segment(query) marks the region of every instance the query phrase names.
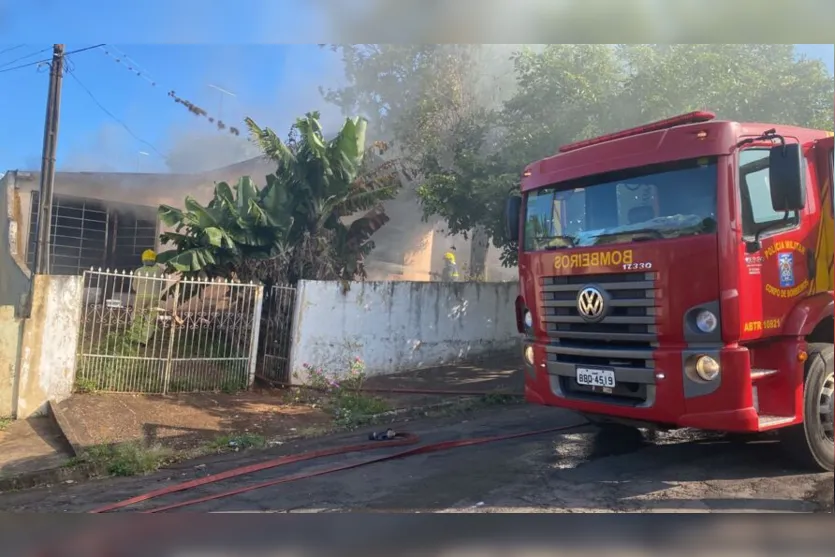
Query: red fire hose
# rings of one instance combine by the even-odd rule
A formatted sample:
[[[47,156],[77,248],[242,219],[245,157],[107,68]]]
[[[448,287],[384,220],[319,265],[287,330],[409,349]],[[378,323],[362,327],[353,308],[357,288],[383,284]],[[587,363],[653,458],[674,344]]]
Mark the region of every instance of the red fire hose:
[[[406,433],[389,440],[369,442],[313,451],[281,457],[264,462],[241,467],[193,480],[159,489],[95,509],[90,513],[105,513],[169,494],[185,491],[208,484],[290,464],[326,457],[370,450],[418,444],[420,438],[415,435]],[[143,514],[156,513],[232,496],[272,486],[356,468],[375,463],[457,448],[553,433],[576,428],[586,424],[582,423],[569,426],[557,427],[541,430],[496,436],[439,442],[412,448],[403,451],[350,464],[345,464],[313,472],[305,472],[215,494],[158,507],[143,512]]]

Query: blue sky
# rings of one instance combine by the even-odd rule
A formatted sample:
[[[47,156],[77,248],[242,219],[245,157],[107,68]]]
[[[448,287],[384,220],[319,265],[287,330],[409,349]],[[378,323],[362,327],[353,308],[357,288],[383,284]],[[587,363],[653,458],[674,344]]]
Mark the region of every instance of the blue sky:
[[[308,110],[323,110],[330,121],[339,117],[338,111],[322,102],[317,86],[339,84],[342,69],[333,55],[315,45],[245,45],[225,44],[205,45],[117,44],[110,56],[97,49],[71,56],[71,68],[75,76],[91,91],[98,102],[125,123],[137,137],[164,153],[206,142],[200,150],[206,166],[218,166],[220,152],[230,149],[231,136],[215,130],[207,120],[195,116],[166,96],[171,90],[237,127],[245,114],[284,133],[294,117]],[[85,170],[166,171],[166,162],[147,145],[137,140],[95,104],[72,76],[64,78],[58,157],[58,169]],[[0,118],[4,130],[13,130],[0,136],[0,169],[39,169],[48,74],[44,68],[31,67],[3,73],[3,69],[47,57],[48,53],[11,63],[15,59],[52,46],[48,44],[31,44],[0,54]],[[833,45],[798,45],[800,52],[824,60],[833,72]],[[117,63],[112,57],[125,53],[148,73],[144,75],[157,82],[156,87],[128,70],[127,63]],[[103,13],[85,26],[105,25],[110,14]],[[92,43],[66,43],[67,51],[87,47]],[[235,97],[225,96],[208,85],[215,85],[235,93]],[[94,34],[78,28],[73,35],[88,36]],[[0,52],[17,44],[0,44]]]
[[[250,115],[260,123],[272,126],[283,133],[293,117],[308,110],[327,109],[317,90],[318,83],[334,83],[340,73],[335,59],[315,45],[128,45],[105,51],[97,49],[72,55],[70,65],[72,72],[100,104],[126,124],[135,135],[165,154],[179,142],[188,141],[199,135],[230,136],[216,130],[206,119],[195,116],[166,95],[171,90],[214,115],[240,128],[243,116]],[[72,76],[64,77],[57,165],[74,168],[91,165],[100,169],[115,167],[126,170],[165,170],[165,162],[147,145],[135,139],[96,104]],[[15,133],[0,140],[0,169],[39,167],[48,76],[46,68],[31,67],[0,74],[3,101],[0,105],[0,121]],[[14,59],[51,46],[34,44],[0,55],[0,69]],[[125,53],[145,71],[146,79],[131,72],[121,53]],[[90,44],[66,43],[67,52]],[[234,93],[234,97],[223,94],[209,86],[214,85]],[[16,65],[39,60],[48,53],[22,60]],[[13,45],[0,46],[1,51]]]

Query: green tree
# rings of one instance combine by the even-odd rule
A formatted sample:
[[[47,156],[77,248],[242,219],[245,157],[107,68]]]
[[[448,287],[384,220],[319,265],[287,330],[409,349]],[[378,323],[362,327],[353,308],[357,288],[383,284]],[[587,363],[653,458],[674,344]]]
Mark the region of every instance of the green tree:
[[[493,118],[514,85],[510,52],[506,45],[374,45],[331,45],[332,49],[341,55],[348,84],[339,90],[323,91],[326,100],[341,107],[344,113],[361,113],[368,116],[372,133],[391,142],[417,184],[438,180],[468,183],[481,179],[479,174],[467,174],[477,169],[458,165],[464,152],[473,145],[472,138],[461,136],[463,130],[484,128],[484,122]],[[447,220],[443,211],[446,201],[441,191],[434,195],[425,187],[418,190],[427,220],[446,218],[449,233],[471,235],[470,272],[477,274],[483,272],[490,235],[481,225],[482,220],[475,220],[466,215]],[[478,152],[483,155],[491,144],[488,132]]]
[[[622,45],[617,48],[617,54],[625,70],[618,102],[618,116],[609,126],[626,127],[696,109],[711,109],[720,118],[794,125],[829,130],[833,129],[833,80],[822,61],[799,57],[793,44],[678,44],[674,45]]]
[[[395,195],[400,185],[396,160],[381,163],[379,159],[387,147],[382,142],[365,147],[366,120],[350,117],[332,139],[326,140],[319,122],[319,114],[314,112],[296,121],[286,141],[282,141],[271,129],[259,127],[252,119],[245,120],[253,138],[267,157],[276,163],[276,171],[266,177],[266,185],[260,189],[246,176],[233,188],[224,183],[217,184],[212,201],[204,208],[192,198],[186,198],[186,211],[167,206],[160,207],[161,220],[176,230],[162,235],[162,241],[173,244],[173,249],[160,255],[160,261],[179,272],[231,276],[246,280],[262,280],[266,282],[295,282],[300,279],[349,280],[366,276],[363,262],[374,246],[371,236],[389,220],[380,204]]]
[[[484,112],[484,126],[471,122],[458,126],[447,151],[453,163],[433,161],[433,153],[422,159],[423,186],[418,190],[426,212],[443,217],[453,231],[480,228],[491,236],[494,244],[504,249],[503,262],[511,265],[515,260],[514,245],[504,245],[500,235],[502,214],[499,204],[518,181],[521,170],[531,162],[556,153],[559,145],[697,109],[713,109],[720,118],[770,122],[833,130],[833,81],[822,62],[798,57],[792,45],[548,45],[543,49],[521,48],[513,57],[517,89],[498,111]]]

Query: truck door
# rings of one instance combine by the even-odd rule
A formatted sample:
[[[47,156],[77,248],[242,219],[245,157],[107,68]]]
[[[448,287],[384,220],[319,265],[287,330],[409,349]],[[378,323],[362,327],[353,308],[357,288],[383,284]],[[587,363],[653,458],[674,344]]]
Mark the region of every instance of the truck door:
[[[742,340],[750,340],[779,334],[785,317],[802,297],[807,295],[817,276],[815,249],[821,214],[814,159],[807,158],[806,172],[807,204],[804,210],[790,214],[787,221],[783,212],[774,211],[772,207],[768,164],[769,152],[767,148],[753,147],[739,151],[738,159],[742,230],[743,240],[746,244],[741,279],[741,302]],[[760,249],[748,249],[753,244],[759,230]]]
[[[810,290],[810,294],[833,291],[833,255],[835,251],[835,219],[833,215],[835,211],[835,200],[833,194],[833,136],[816,142],[815,146],[816,154],[816,161],[821,211],[820,222],[815,245],[815,276]]]

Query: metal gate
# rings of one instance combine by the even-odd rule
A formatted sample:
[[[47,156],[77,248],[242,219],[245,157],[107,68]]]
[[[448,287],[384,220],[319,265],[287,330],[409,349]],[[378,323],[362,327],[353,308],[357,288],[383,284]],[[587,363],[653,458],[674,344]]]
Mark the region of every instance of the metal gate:
[[[260,376],[273,381],[282,382],[290,382],[290,373],[289,364],[296,296],[296,288],[291,286],[272,286],[265,295],[261,337],[261,359],[259,369]]]
[[[255,376],[262,306],[263,288],[259,285],[228,281],[181,279],[171,276],[151,276],[141,273],[100,270],[85,271],[82,316],[77,353],[76,390],[85,391],[160,393],[206,391],[235,391],[251,386]]]

